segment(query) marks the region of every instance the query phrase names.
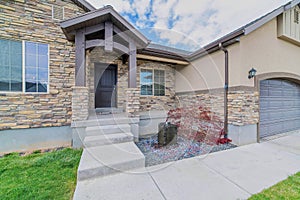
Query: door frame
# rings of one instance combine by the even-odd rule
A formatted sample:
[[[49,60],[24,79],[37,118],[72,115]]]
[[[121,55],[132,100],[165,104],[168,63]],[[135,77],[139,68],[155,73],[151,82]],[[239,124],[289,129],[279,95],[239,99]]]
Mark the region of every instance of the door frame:
[[[102,68],[104,70],[103,72],[109,68],[114,68],[115,74],[115,90],[114,88],[115,101],[114,105],[111,105],[110,108],[117,108],[118,102],[117,86],[118,84],[118,65],[114,63],[105,63],[98,62],[94,63],[94,96],[94,107],[96,110],[96,98],[97,86],[99,85],[96,85],[96,76],[97,76],[96,72],[96,68]],[[100,75],[99,82],[101,78],[103,74],[103,73]]]

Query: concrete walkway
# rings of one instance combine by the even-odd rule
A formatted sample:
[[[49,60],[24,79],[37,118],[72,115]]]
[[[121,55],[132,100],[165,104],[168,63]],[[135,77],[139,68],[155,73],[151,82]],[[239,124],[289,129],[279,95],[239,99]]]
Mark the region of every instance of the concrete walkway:
[[[149,199],[166,199],[170,200],[179,199],[206,199],[204,200],[215,199],[229,200],[236,199],[246,199],[252,195],[261,191],[275,184],[300,170],[300,132],[296,132],[280,138],[258,144],[254,144],[241,147],[200,157],[193,158],[146,168],[138,171],[122,173],[105,177],[79,182],[74,195],[74,199],[82,200],[87,199],[128,199],[132,200]]]

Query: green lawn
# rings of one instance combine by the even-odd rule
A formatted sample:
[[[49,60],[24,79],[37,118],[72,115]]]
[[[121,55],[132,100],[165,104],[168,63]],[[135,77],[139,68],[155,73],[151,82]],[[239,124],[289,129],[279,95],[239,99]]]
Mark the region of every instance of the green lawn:
[[[71,199],[76,185],[77,170],[81,155],[82,150],[64,149],[59,151],[44,153],[36,153],[26,156],[19,156],[19,154],[13,154],[0,158],[0,200],[11,199],[20,199],[24,200],[29,199]]]
[[[300,198],[300,172],[279,183],[275,185],[270,188],[263,191],[262,192],[251,197],[249,200],[299,200]]]

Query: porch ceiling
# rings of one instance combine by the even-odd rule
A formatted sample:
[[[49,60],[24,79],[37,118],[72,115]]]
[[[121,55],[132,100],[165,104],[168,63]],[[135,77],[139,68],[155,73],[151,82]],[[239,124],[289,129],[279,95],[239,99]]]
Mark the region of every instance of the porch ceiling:
[[[75,39],[75,34],[76,30],[82,29],[84,28],[89,27],[103,23],[107,21],[110,21],[116,26],[123,32],[135,41],[139,48],[140,47],[144,47],[148,45],[150,41],[141,33],[133,26],[114,10],[112,6],[106,6],[97,10],[93,11],[87,13],[74,18],[63,21],[60,24],[62,29],[66,36],[69,41],[74,41]]]

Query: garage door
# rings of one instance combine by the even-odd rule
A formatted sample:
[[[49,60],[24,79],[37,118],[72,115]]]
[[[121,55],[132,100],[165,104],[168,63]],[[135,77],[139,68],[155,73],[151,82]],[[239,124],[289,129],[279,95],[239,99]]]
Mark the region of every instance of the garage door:
[[[260,82],[260,124],[259,129],[261,138],[299,129],[300,129],[300,85],[297,84],[290,81],[278,79],[274,79],[270,80],[264,80]]]

